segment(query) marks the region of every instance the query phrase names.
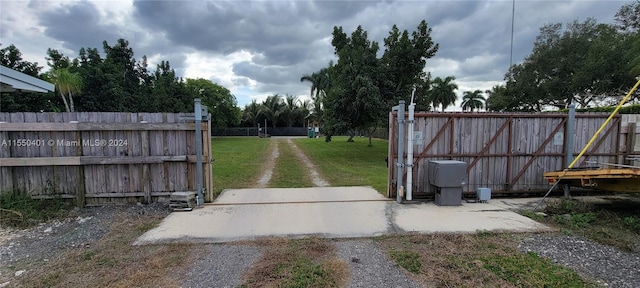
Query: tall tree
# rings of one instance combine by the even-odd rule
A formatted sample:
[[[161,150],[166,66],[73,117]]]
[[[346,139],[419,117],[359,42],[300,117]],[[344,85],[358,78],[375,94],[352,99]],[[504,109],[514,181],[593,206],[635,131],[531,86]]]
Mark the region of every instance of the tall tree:
[[[455,77],[451,76],[448,76],[444,78],[437,77],[433,80],[430,92],[430,97],[435,109],[437,106],[441,106],[441,111],[444,112],[446,108],[454,104],[457,98],[455,92],[458,88],[457,84],[454,83]]]
[[[351,136],[347,141],[352,141],[356,129],[365,130],[375,126],[380,119],[381,111],[385,110],[385,103],[381,96],[378,84],[379,63],[376,54],[379,48],[377,42],[368,40],[367,33],[360,25],[350,36],[343,32],[342,27],[334,27],[332,44],[338,57],[338,62],[333,68],[331,76],[332,82],[332,88],[324,100],[325,116],[324,130],[329,135],[347,132],[351,132]]]
[[[491,89],[486,91],[487,97],[485,104],[487,111],[503,111],[507,110],[511,107],[518,106],[513,104],[512,103],[513,98],[507,94],[506,89],[507,89],[505,85],[495,85]]]
[[[82,80],[79,74],[70,72],[69,68],[58,68],[50,72],[51,79],[55,84],[56,89],[62,98],[67,112],[75,112],[75,107],[73,98],[73,94],[78,94],[81,90],[82,84]]]
[[[622,95],[633,83],[633,77],[628,73],[629,69],[626,51],[631,48],[625,38],[613,25],[599,24],[593,19],[589,19],[583,22],[574,21],[564,28],[560,23],[544,25],[535,41],[532,53],[526,58],[524,62],[513,66],[507,75],[507,89],[516,100],[511,103],[517,105],[508,109],[513,110],[540,111],[549,106],[563,108],[573,101],[580,107],[584,107],[601,102],[609,97]]]
[[[463,111],[469,110],[472,112],[476,109],[480,109],[484,108],[485,100],[481,90],[477,90],[473,91],[464,91],[462,100],[461,107]]]
[[[60,100],[54,92],[44,93],[35,93],[18,90],[10,93],[3,93],[0,97],[0,111],[7,112],[30,112],[53,111],[60,111],[64,108]],[[20,51],[14,44],[0,49],[0,65],[4,66],[22,73],[38,78],[46,80],[45,76],[39,74],[43,67],[39,66],[37,62],[30,62],[23,59]]]
[[[276,94],[267,97],[263,102],[260,109],[260,115],[266,119],[267,121],[271,123],[272,127],[276,127],[284,111],[284,104],[280,95]]]
[[[424,82],[428,75],[424,71],[427,59],[434,57],[439,48],[438,44],[434,43],[431,37],[431,33],[432,29],[428,27],[427,22],[423,19],[411,34],[411,39],[407,30],[401,31],[395,24],[389,33],[388,37],[384,39],[385,52],[380,60],[382,69],[381,80],[383,93],[391,106],[396,104],[398,100],[402,99],[408,102],[414,85],[422,87],[428,84]]]
[[[640,30],[640,0],[636,0],[622,6],[615,15],[615,19],[618,24],[618,26],[622,31],[636,32]]]
[[[242,112],[242,121],[244,125],[244,126],[257,127],[258,121],[260,114],[260,109],[261,107],[259,103],[254,99],[253,99],[251,103],[245,105],[245,106]]]
[[[237,105],[235,96],[227,89],[209,80],[200,78],[198,79],[187,79],[185,83],[186,90],[191,92],[192,94],[201,99],[201,103],[207,106],[209,111],[212,115],[212,124],[217,128],[225,128],[237,125],[240,123],[241,117],[241,112]]]
[[[298,105],[300,101],[297,96],[291,95],[285,95],[284,100],[284,105],[282,108],[282,115],[286,123],[287,127],[293,127],[297,123],[302,123],[300,108]]]
[[[22,54],[19,50],[15,45],[12,44],[4,48],[0,49],[0,63],[1,65],[31,76],[37,77],[42,67],[38,66],[38,62],[31,62],[23,60]]]

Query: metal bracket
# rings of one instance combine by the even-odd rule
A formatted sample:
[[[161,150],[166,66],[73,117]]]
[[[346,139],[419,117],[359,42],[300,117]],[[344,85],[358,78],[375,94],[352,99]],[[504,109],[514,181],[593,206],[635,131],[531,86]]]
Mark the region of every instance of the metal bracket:
[[[399,167],[405,167],[405,164],[403,163],[398,162],[397,164],[396,162],[396,166]]]

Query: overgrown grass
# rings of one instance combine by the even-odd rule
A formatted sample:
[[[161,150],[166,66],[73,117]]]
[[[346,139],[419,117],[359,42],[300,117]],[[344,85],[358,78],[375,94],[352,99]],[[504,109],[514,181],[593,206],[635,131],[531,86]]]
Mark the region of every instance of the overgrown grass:
[[[215,161],[213,166],[214,184],[214,195],[219,195],[224,189],[239,188],[246,188],[255,184],[260,174],[263,163],[268,158],[270,139],[247,137],[216,137],[212,139],[212,151]]]
[[[293,152],[289,147],[289,144],[285,143],[286,140],[271,140],[275,141],[279,148],[279,157],[274,168],[273,174],[268,186],[271,187],[292,188],[305,187],[310,187],[314,186],[310,177],[309,172],[302,162]]]
[[[464,234],[444,234],[389,236],[378,238],[390,257],[399,266],[409,271],[412,278],[426,287],[579,287],[595,287],[594,284],[581,279],[575,272],[561,266],[552,264],[550,260],[541,258],[533,253],[521,253],[516,248],[521,236],[515,235],[482,232],[474,235]]]
[[[260,259],[243,276],[244,284],[240,287],[344,287],[348,278],[348,268],[346,264],[335,257],[335,249],[327,240],[316,238],[308,239],[294,239],[290,240],[280,239],[271,240],[264,243],[265,249]]]
[[[348,137],[333,137],[331,142],[326,143],[323,138],[315,139],[305,138],[295,139],[295,142],[319,168],[321,172],[333,186],[371,186],[381,193],[386,193],[387,185],[387,167],[385,161],[388,151],[388,141],[377,139],[373,139],[373,147],[368,147],[368,138],[355,138],[355,142],[346,142]]]
[[[24,192],[18,190],[16,191],[8,191],[0,193],[0,226],[25,228],[41,222],[66,216],[69,210],[72,206],[71,202],[66,201],[62,198],[42,199],[33,199]]]
[[[559,228],[566,233],[572,233],[589,238],[603,244],[614,246],[626,251],[638,251],[640,240],[640,201],[630,198],[625,200],[617,198],[610,199],[605,202],[588,202],[576,199],[549,199],[545,210],[546,216],[530,212],[528,212],[522,214],[536,220]]]
[[[132,242],[150,227],[156,226],[161,220],[163,215],[142,215],[136,217],[129,214],[116,216],[110,231],[100,240],[90,246],[66,250],[53,261],[41,263],[33,263],[26,268],[29,276],[15,279],[17,287],[180,287],[179,279],[190,263],[189,260],[197,254],[201,246],[172,244],[164,245],[132,246]]]

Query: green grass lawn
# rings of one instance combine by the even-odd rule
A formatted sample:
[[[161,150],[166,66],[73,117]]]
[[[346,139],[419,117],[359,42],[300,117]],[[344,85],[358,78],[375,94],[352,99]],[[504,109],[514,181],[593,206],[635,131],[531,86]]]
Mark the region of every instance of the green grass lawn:
[[[212,139],[212,153],[215,160],[213,167],[214,187],[214,197],[220,194],[221,190],[235,188],[245,188],[254,185],[260,175],[262,165],[268,156],[268,150],[271,140],[269,139],[246,137],[228,137],[220,138],[216,137]]]
[[[388,140],[373,139],[373,147],[368,147],[368,138],[354,138],[355,142],[346,142],[347,137],[333,137],[331,142],[327,143],[323,138],[314,139],[306,138],[295,139],[294,141],[318,167],[322,174],[332,186],[371,186],[382,194],[386,193],[387,179],[387,167],[385,161],[388,151]]]

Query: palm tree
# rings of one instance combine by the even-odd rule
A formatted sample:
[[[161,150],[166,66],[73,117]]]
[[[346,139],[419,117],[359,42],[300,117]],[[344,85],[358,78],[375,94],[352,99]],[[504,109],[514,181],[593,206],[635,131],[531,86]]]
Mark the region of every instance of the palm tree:
[[[327,67],[325,67],[318,71],[310,75],[303,75],[300,80],[302,82],[306,81],[311,82],[310,95],[311,99],[321,101],[323,97],[327,94],[327,91],[332,87],[331,83],[330,74],[333,67],[333,61],[330,61]]]
[[[461,107],[463,111],[469,110],[472,112],[476,109],[480,109],[484,108],[485,99],[482,94],[482,90],[476,90],[474,91],[466,91],[463,93],[462,104],[461,102]]]
[[[431,100],[434,106],[434,110],[439,104],[441,107],[441,111],[444,111],[449,106],[453,105],[457,98],[455,92],[458,88],[457,84],[453,83],[456,78],[452,76],[448,76],[443,79],[439,77],[435,78],[432,83],[430,92]]]
[[[245,105],[245,107],[243,111],[242,121],[246,124],[250,124],[252,127],[256,127],[260,111],[260,103],[259,105],[255,99],[249,104]]]
[[[313,100],[314,96],[314,92],[316,92],[316,96],[319,92],[319,91],[318,87],[320,83],[320,78],[318,74],[314,73],[310,75],[307,74],[302,76],[300,80],[302,82],[307,81],[311,83],[310,92],[310,96]]]
[[[51,71],[51,77],[55,85],[63,100],[67,112],[75,112],[74,104],[72,94],[80,92],[82,84],[82,79],[78,73],[71,73],[68,68],[62,68]],[[66,100],[68,95],[68,101]]]
[[[299,109],[298,104],[300,102],[297,97],[297,96],[290,95],[286,95],[284,99],[284,104],[282,113],[285,119],[286,124],[287,122],[287,127],[292,127],[296,123],[298,119],[297,118],[299,113]]]
[[[297,118],[302,122],[302,127],[307,127],[307,125],[308,121],[311,115],[311,102],[310,100],[306,100],[304,101],[300,101],[297,114]]]
[[[261,115],[271,122],[273,127],[276,127],[278,121],[280,117],[284,111],[284,104],[280,95],[275,94],[267,97],[263,102],[260,108],[259,115]]]

